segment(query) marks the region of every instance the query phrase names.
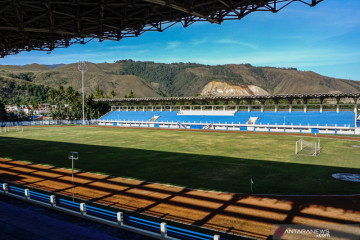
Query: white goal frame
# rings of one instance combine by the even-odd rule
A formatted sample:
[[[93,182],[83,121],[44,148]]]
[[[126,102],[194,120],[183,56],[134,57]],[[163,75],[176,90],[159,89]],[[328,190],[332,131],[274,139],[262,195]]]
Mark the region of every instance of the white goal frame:
[[[298,139],[300,140],[296,141],[295,150],[295,154],[297,155],[316,156],[320,154],[321,147],[320,144],[320,138],[319,140],[318,138],[316,142],[309,142],[302,139]]]

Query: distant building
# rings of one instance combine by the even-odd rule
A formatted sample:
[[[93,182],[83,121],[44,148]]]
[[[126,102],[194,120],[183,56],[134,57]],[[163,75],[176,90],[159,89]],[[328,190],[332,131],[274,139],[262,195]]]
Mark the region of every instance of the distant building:
[[[29,105],[30,106],[25,106],[22,108],[23,112],[27,115],[35,115],[40,114],[39,110],[34,108],[33,106]]]
[[[7,105],[5,106],[6,112],[10,113],[11,112],[17,112],[19,109],[19,107],[15,105]]]
[[[39,104],[38,110],[39,112],[39,114],[45,114],[50,113],[53,107],[48,103],[42,103],[44,104]]]

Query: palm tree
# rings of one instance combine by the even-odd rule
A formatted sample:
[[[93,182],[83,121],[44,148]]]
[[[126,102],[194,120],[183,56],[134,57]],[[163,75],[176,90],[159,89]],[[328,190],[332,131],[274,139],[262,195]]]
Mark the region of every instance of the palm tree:
[[[50,104],[53,105],[54,103],[56,92],[54,89],[50,89],[48,92]]]
[[[62,117],[62,106],[64,98],[65,92],[64,87],[61,85],[59,85],[59,89],[56,93],[55,99],[56,103],[58,106],[60,118]]]

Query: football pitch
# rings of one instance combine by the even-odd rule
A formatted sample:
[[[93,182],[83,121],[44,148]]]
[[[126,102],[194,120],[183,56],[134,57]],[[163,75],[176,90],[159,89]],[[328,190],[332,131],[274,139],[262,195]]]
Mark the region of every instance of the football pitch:
[[[297,136],[287,136],[209,132],[177,131],[165,131],[149,129],[106,128],[94,127],[71,127],[34,127],[24,128],[24,132],[13,131],[0,133],[0,157],[51,165],[58,167],[71,168],[71,161],[67,157],[70,151],[79,152],[79,160],[75,162],[75,168],[83,171],[101,173],[115,176],[200,189],[242,193],[250,193],[250,180],[254,181],[252,193],[258,194],[359,194],[359,183],[345,182],[331,178],[331,173],[360,173],[360,148],[355,148],[350,145],[360,145],[360,142],[336,139],[329,139],[321,138],[321,154],[316,157],[295,155],[295,142],[301,138]],[[315,138],[303,137],[306,141],[315,142]]]

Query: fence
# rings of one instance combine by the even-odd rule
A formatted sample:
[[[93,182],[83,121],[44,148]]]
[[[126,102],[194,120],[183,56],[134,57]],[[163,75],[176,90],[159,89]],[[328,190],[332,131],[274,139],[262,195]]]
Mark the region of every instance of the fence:
[[[5,126],[9,127],[18,126],[36,126],[55,125],[82,125],[84,121],[80,120],[39,120],[37,121],[22,121],[16,122],[18,121],[8,122],[0,122],[0,126],[5,127]],[[85,120],[85,125],[92,125],[97,124],[97,120],[93,119],[91,120]]]
[[[210,235],[185,229],[169,225],[164,222],[157,222],[144,219],[125,214],[122,212],[116,212],[100,208],[83,203],[75,202],[53,195],[48,195],[32,190],[22,188],[4,183],[0,183],[0,193],[19,199],[27,201],[46,207],[54,209],[91,220],[140,234],[158,239],[168,239],[173,240],[180,239],[203,240],[226,240],[218,235]]]

